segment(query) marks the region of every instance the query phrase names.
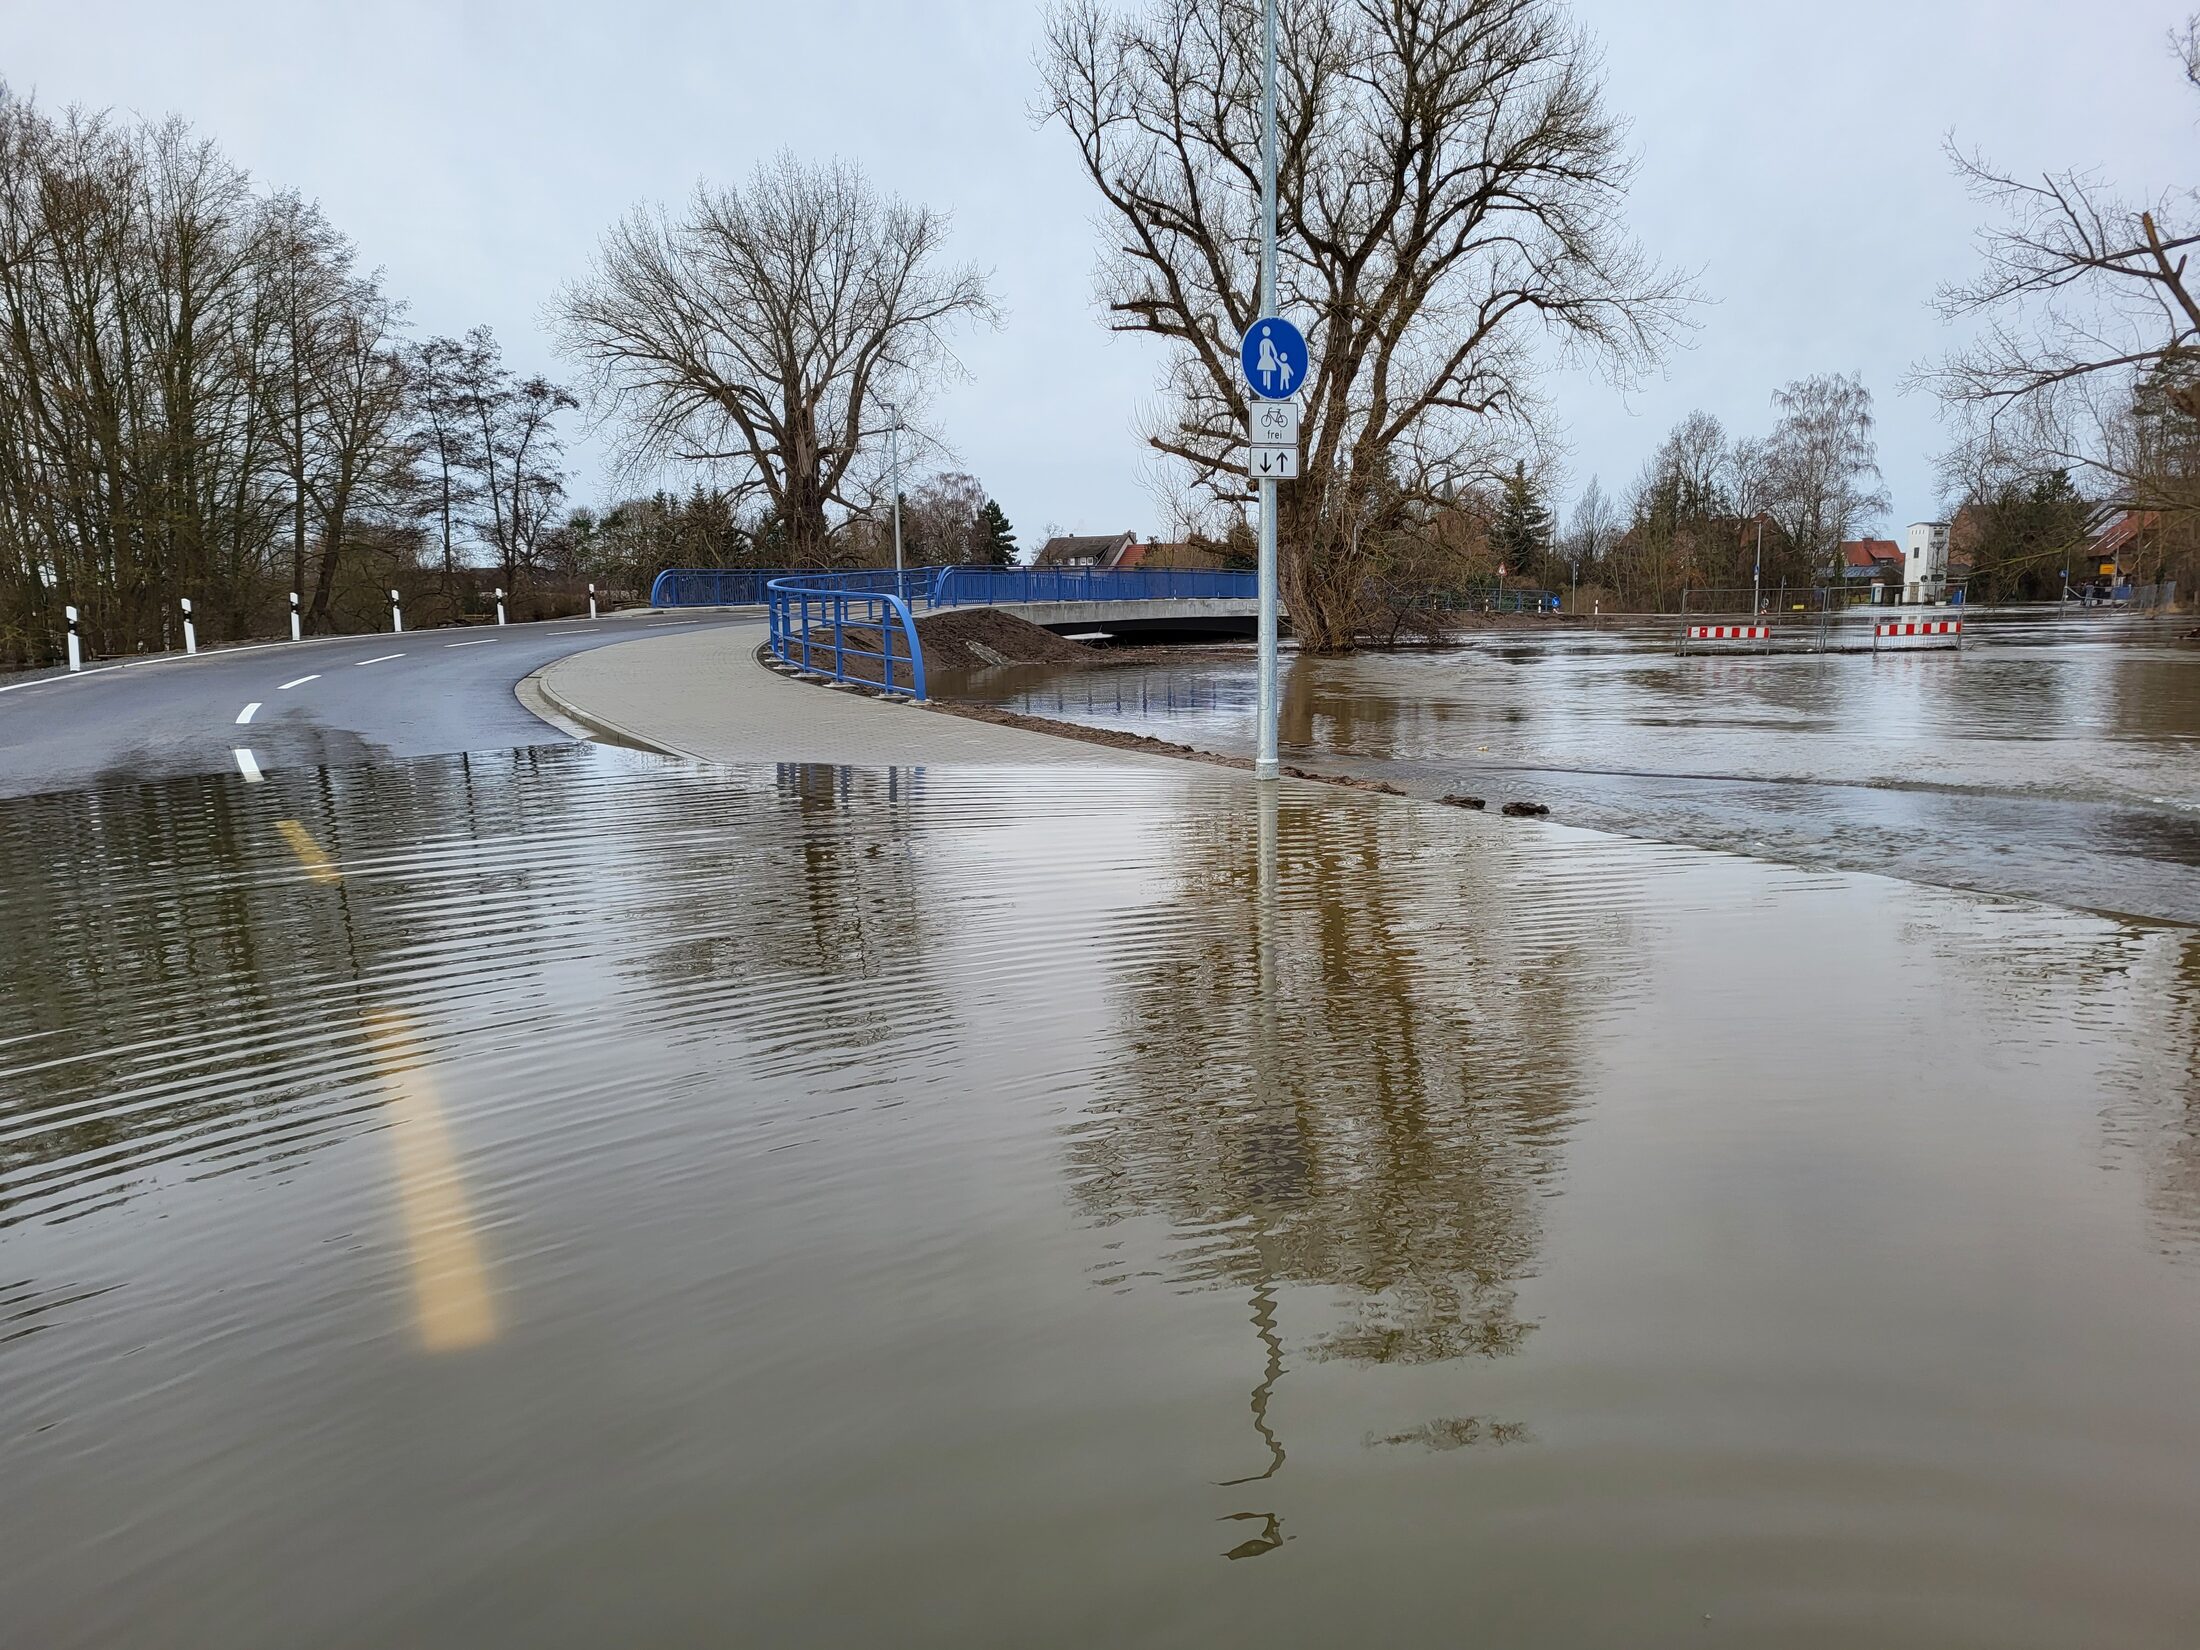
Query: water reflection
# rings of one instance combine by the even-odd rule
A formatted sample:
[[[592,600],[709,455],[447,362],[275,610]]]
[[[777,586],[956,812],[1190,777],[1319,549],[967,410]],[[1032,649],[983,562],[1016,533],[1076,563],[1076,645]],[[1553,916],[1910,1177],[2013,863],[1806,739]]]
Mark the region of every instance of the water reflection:
[[[736,772],[564,749],[0,806],[0,1473],[0,1615],[12,1644],[422,1645],[713,1642],[1120,1644],[1442,1637],[1465,1615],[1520,1643],[2181,1644],[2200,1604],[2183,1534],[2200,1515],[2194,1074],[2200,966],[2186,935],[1305,786],[1266,794],[1212,768]]]
[[[1162,1275],[1172,1285],[1231,1291],[1250,1330],[1250,1470],[1217,1479],[1224,1489],[1263,1485],[1285,1471],[1290,1450],[1271,1409],[1297,1358],[1386,1367],[1514,1355],[1535,1327],[1519,1313],[1517,1284],[1535,1265],[1542,1203],[1553,1190],[1576,1104],[1584,961],[1607,921],[1520,865],[1461,850],[1450,821],[1415,809],[1335,808],[1320,790],[1263,788],[1251,830],[1242,813],[1192,805],[1166,827],[1180,866],[1118,934],[1108,1000],[1121,1056],[1100,1071],[1091,1103],[1070,1132],[1069,1156],[1079,1207],[1103,1227],[1150,1221],[1168,1232]],[[1224,1556],[1254,1557],[1280,1547],[1279,1509],[1265,1505],[1226,1514],[1264,1527]],[[1149,943],[1158,926],[1178,943]]]
[[[1453,648],[1342,659],[1290,658],[1283,677],[1279,733],[1287,761],[1388,780],[1431,797],[1448,791],[1543,800],[1565,821],[1636,835],[2200,925],[2200,667],[2170,625],[2136,620],[2094,624],[1975,614],[1965,654],[1796,657],[1679,657],[1671,626],[1488,634]],[[1252,662],[1208,652],[1181,661],[1076,672],[984,671],[944,680],[939,691],[1058,719],[1152,734],[1226,752],[1250,749]]]

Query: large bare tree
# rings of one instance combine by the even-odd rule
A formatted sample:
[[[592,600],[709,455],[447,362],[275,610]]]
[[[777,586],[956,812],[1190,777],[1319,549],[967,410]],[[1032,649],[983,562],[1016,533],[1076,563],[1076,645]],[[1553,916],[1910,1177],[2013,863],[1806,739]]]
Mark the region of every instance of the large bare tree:
[[[1282,488],[1284,581],[1296,636],[1314,650],[1350,647],[1368,575],[1388,537],[1414,516],[1508,471],[1538,412],[1534,375],[1553,346],[1624,377],[1656,360],[1683,319],[1686,283],[1647,261],[1623,228],[1619,209],[1632,172],[1621,125],[1604,108],[1595,50],[1556,0],[1282,0],[1279,80],[1279,308],[1305,326],[1316,362],[1304,396],[1302,478]],[[1150,333],[1169,343],[1168,411],[1147,437],[1218,496],[1242,497],[1243,397],[1236,342],[1257,313],[1261,18],[1254,0],[1154,0],[1125,16],[1096,0],[1069,0],[1049,21],[1041,115],[1065,126],[1106,209],[1100,297],[1115,330]]]
[[[2072,169],[2028,177],[1950,144],[1950,158],[1973,197],[1999,215],[1981,234],[1982,266],[1971,279],[1941,288],[1936,305],[1949,321],[1977,323],[1972,342],[1912,376],[1940,393],[1958,414],[1971,450],[1952,459],[1954,467],[2093,465],[2118,485],[2132,484],[2144,471],[2117,462],[2135,385],[2148,384],[2184,420],[2200,420],[2200,280],[2188,268],[2193,247],[2200,246],[2200,188],[2170,188],[2145,201],[2124,197],[2095,172]],[[2172,51],[2189,86],[2200,91],[2200,13],[2171,36]]]
[[[1877,461],[1871,394],[1859,375],[1823,374],[1792,382],[1774,394],[1773,401],[1781,416],[1761,450],[1759,502],[1781,530],[1784,540],[1813,567],[1831,570],[1838,545],[1886,510],[1889,503]]]
[[[635,456],[646,461],[691,460],[727,468],[740,494],[761,493],[799,565],[821,565],[831,560],[831,511],[850,504],[846,489],[859,454],[886,432],[888,399],[907,407],[950,362],[947,337],[958,323],[996,318],[985,278],[975,267],[944,265],[945,216],[879,194],[850,163],[808,165],[786,153],[755,171],[745,188],[700,186],[680,214],[643,205],[607,233],[589,277],[566,288],[556,308],[570,353],[589,368],[603,405],[625,420]]]

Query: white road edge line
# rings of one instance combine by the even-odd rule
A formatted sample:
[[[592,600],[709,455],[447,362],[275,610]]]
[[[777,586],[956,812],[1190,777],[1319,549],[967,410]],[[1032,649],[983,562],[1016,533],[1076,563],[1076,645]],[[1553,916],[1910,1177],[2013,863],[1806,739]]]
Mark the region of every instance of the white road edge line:
[[[72,673],[62,673],[46,676],[30,681],[16,683],[0,688],[0,694],[69,681],[120,670],[128,667],[121,665],[94,668]]]
[[[236,725],[242,726],[250,723],[258,709],[260,709],[262,702],[251,702],[246,705],[236,718]]]
[[[485,645],[495,638],[480,638],[473,640],[443,644],[449,648],[467,647],[477,645]]]
[[[359,666],[364,666],[396,659],[405,656],[402,652],[399,652],[354,662]]]
[[[233,754],[240,772],[247,782],[261,782],[264,778],[252,750],[245,748],[234,748]]]
[[[305,684],[319,678],[319,673],[312,673],[278,685],[277,691],[285,691]]]

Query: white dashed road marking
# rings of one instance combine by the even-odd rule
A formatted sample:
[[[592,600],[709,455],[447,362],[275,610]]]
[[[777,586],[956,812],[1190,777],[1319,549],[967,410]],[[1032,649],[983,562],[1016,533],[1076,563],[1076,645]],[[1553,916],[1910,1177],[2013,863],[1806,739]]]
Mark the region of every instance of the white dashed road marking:
[[[314,673],[294,679],[279,685],[277,691],[285,691],[305,684],[319,678],[319,673]]]
[[[245,706],[236,718],[236,725],[242,726],[250,723],[258,709],[261,708],[261,702],[251,702]]]
[[[253,752],[246,748],[234,748],[233,754],[240,772],[247,782],[260,782],[264,779]]]
[[[491,638],[482,638],[474,640],[450,643],[444,645],[451,648],[466,647],[478,645],[483,645],[495,639]]]
[[[360,666],[371,665],[403,657],[405,655],[401,652],[376,657],[355,662]]]

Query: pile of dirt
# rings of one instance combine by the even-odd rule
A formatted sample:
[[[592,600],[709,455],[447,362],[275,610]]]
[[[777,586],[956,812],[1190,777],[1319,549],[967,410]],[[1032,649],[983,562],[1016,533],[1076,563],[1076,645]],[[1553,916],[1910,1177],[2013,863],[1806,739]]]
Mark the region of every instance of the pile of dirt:
[[[1016,665],[1076,666],[1122,657],[1058,635],[1021,617],[988,607],[970,607],[931,612],[915,621],[929,669]]]
[[[1193,651],[1185,648],[1101,648],[1065,638],[1017,616],[988,606],[938,610],[915,620],[928,673],[1008,666],[1041,666],[1057,669],[1077,669],[1181,659]],[[879,632],[874,626],[850,626],[844,633],[846,648],[871,653],[882,651]],[[845,667],[847,676],[874,684],[881,680],[881,664],[876,660],[849,656]],[[895,638],[897,661],[905,652],[905,641],[897,631]],[[906,683],[906,669],[897,665],[897,676]]]

